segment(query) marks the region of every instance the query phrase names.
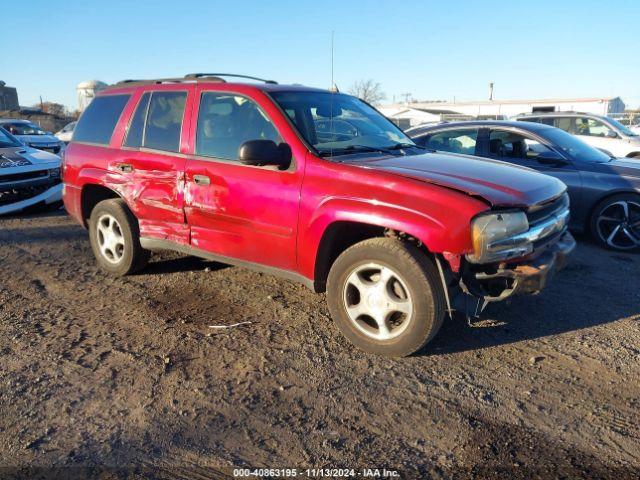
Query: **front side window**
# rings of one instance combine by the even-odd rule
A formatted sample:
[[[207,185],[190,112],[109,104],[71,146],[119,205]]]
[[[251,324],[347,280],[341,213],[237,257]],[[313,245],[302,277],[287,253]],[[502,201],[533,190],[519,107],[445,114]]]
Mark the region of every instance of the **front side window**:
[[[240,147],[244,142],[254,140],[270,140],[278,144],[282,141],[276,129],[268,117],[258,105],[244,96],[218,92],[202,92],[198,116],[195,153],[198,155],[229,160],[237,160]]]
[[[181,132],[187,94],[186,92],[162,91],[164,92],[153,92],[150,99],[144,131],[144,135],[142,146],[146,148],[170,152],[179,152]]]
[[[92,143],[102,145],[108,145],[110,141],[114,129],[131,95],[107,95],[96,97],[87,107],[78,122],[74,131],[72,142],[81,142]]]
[[[534,160],[542,153],[551,152],[551,149],[536,140],[515,132],[496,130],[490,132],[489,142],[490,156],[497,159],[502,159],[507,161],[524,160]]]
[[[387,149],[402,146],[414,146],[413,142],[399,128],[369,105],[355,97],[337,93],[317,91],[282,91],[269,94],[286,114],[307,143],[316,149],[321,156],[334,156],[360,152],[368,152],[378,149]]]
[[[579,135],[598,137],[610,137],[617,136],[604,122],[591,118],[579,117],[581,118],[576,118],[575,133]]]
[[[425,138],[421,144],[428,148],[441,151],[471,155],[475,155],[478,133],[478,129],[460,129],[458,130],[449,130],[433,134]]]

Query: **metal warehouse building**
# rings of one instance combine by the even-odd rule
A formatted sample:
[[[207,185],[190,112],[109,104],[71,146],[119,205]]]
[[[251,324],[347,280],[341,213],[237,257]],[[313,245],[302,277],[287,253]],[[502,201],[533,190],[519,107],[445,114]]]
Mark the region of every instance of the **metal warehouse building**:
[[[464,102],[414,102],[407,104],[400,104],[384,106],[380,110],[391,109],[417,110],[436,115],[462,115],[472,117],[486,117],[490,118],[511,117],[519,114],[537,112],[572,111],[586,112],[603,115],[613,115],[623,113],[626,107],[620,97],[609,97],[607,98],[580,98],[558,99],[510,100],[499,100]]]
[[[5,82],[0,81],[0,110],[18,110],[19,108],[18,97],[16,88],[6,86]]]

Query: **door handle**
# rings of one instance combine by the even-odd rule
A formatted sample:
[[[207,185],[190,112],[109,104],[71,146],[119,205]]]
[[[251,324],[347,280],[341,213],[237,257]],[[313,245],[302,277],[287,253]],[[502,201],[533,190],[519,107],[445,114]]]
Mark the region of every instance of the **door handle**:
[[[116,165],[116,169],[123,173],[131,173],[133,170],[133,166],[130,164],[121,163]]]
[[[201,185],[210,185],[210,179],[208,176],[202,175],[194,175],[193,180],[196,184]]]

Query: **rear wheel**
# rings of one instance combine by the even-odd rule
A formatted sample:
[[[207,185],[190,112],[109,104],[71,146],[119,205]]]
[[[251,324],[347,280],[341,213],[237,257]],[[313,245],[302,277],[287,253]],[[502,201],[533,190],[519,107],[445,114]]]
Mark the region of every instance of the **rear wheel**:
[[[591,230],[597,242],[602,246],[611,250],[624,251],[635,251],[640,249],[640,195],[630,194],[620,194],[606,199],[595,208],[591,221]]]
[[[96,205],[91,214],[89,224],[90,241],[95,256],[102,269],[116,276],[123,276],[145,268],[151,253],[141,247],[137,220],[128,208],[122,199],[109,199],[101,202]]]
[[[419,350],[434,337],[443,322],[445,309],[444,292],[433,262],[422,252],[412,245],[388,238],[376,238],[363,241],[351,247],[341,254],[331,268],[327,283],[327,300],[331,314],[344,335],[355,345],[366,352],[392,356],[407,356]]]

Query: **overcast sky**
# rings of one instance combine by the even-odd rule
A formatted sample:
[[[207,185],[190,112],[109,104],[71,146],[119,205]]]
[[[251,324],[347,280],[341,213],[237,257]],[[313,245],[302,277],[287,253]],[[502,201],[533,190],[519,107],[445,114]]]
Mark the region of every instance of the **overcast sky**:
[[[193,72],[234,72],[272,78],[282,82],[329,88],[331,79],[330,31],[335,31],[335,82],[344,91],[356,80],[370,78],[380,82],[389,102],[408,92],[416,99],[467,100],[487,100],[489,81],[495,82],[495,99],[620,96],[629,107],[640,107],[640,1],[613,0],[457,1],[277,1],[115,1],[27,1],[2,1],[0,79],[17,88],[21,105],[32,105],[41,98],[76,108],[75,86],[82,80],[97,79],[110,83],[127,78],[180,76]]]

